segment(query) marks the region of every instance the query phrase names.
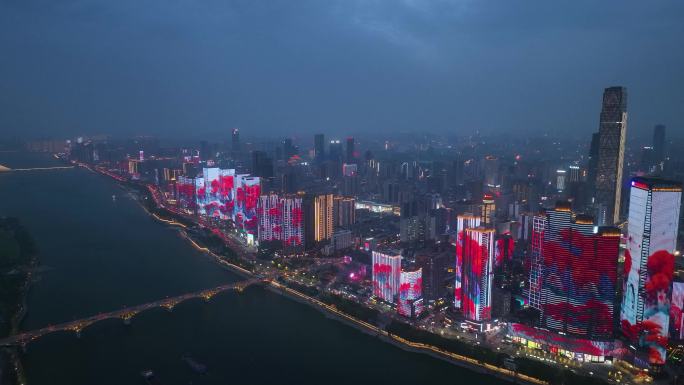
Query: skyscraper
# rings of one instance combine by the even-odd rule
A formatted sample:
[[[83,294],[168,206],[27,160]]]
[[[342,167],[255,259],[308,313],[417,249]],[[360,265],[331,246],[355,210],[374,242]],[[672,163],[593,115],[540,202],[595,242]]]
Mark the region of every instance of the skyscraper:
[[[536,215],[532,217],[532,227],[530,245],[530,266],[529,289],[529,303],[531,307],[541,311],[541,295],[543,251],[544,233],[547,223],[547,218],[545,214],[543,215]]]
[[[676,245],[682,190],[682,183],[651,178],[634,178],[631,182],[627,247],[625,254],[624,271],[625,278],[620,319],[623,333],[633,342],[637,343],[648,352],[650,364],[665,364],[665,350],[667,346],[671,293],[671,286],[674,270],[674,252]]]
[[[373,295],[387,302],[394,302],[395,296],[399,293],[401,270],[401,262],[402,258],[400,254],[395,252],[389,252],[385,253],[376,251],[372,251],[372,271]]]
[[[422,269],[419,268],[408,271],[401,271],[400,276],[400,283],[397,304],[397,310],[398,314],[408,317],[414,317],[418,315],[422,312],[422,301],[420,301],[422,294]]]
[[[318,161],[322,161],[324,159],[325,155],[325,142],[324,135],[322,134],[316,134],[314,137],[314,160]]]
[[[546,225],[544,232],[541,263],[542,278],[540,283],[541,293],[541,323],[544,328],[577,337],[604,340],[612,336],[614,321],[614,311],[617,263],[619,254],[620,230],[612,227],[600,227],[597,232],[592,217],[572,214],[569,202],[559,202],[554,210],[548,210]]]
[[[627,109],[627,92],[625,87],[612,87],[604,89],[603,102],[600,116],[599,135],[599,143],[597,169],[595,184],[595,193],[598,221],[600,225],[613,224],[619,221],[623,167],[625,141],[626,137]]]
[[[306,195],[303,202],[304,220],[304,236],[307,250],[311,248],[320,242],[328,240],[332,237],[333,229],[333,194],[320,194],[316,195]]]
[[[345,161],[349,163],[353,163],[355,158],[354,154],[355,148],[355,139],[352,137],[348,137],[346,140],[346,154]]]
[[[355,213],[355,206],[356,200],[352,197],[334,196],[333,201],[333,228],[349,228],[356,222]]]
[[[260,196],[258,212],[259,226],[258,237],[259,241],[281,241],[284,249],[289,250],[303,246],[303,232],[302,199],[299,197],[280,197],[276,194],[270,194]]]
[[[479,227],[480,223],[480,217],[469,214],[457,215],[457,226],[456,253],[455,274],[454,297],[454,305],[457,309],[462,307],[462,300],[463,292],[462,294],[463,261],[466,238],[466,229]]]
[[[465,230],[466,238],[464,242],[462,288],[463,292],[462,301],[463,314],[469,321],[486,321],[491,319],[491,301],[493,274],[494,252],[494,243],[495,231],[492,229],[479,228]]]

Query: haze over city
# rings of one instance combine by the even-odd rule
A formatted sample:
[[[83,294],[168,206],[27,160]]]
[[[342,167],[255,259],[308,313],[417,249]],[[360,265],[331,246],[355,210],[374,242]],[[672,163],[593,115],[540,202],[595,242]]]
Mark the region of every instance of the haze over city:
[[[41,137],[60,135],[158,135],[200,138],[235,126],[263,136],[274,134],[310,134],[321,130],[333,134],[427,130],[437,133],[465,135],[470,132],[588,133],[595,129],[601,86],[624,85],[630,89],[630,132],[645,133],[654,123],[675,124],[684,101],[683,52],[684,6],[681,1],[576,1],[565,3],[538,1],[296,1],[212,1],[199,3],[183,1],[5,1],[0,4],[0,74],[0,125],[6,135]]]
[[[684,385],[684,215],[684,132],[680,117],[684,99],[684,2],[545,2],[409,0],[271,1],[0,0],[0,385],[375,384]]]

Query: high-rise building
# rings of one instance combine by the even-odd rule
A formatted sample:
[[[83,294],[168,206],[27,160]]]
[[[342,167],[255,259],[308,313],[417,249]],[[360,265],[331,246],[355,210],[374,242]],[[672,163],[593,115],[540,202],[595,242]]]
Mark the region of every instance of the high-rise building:
[[[331,161],[340,162],[342,161],[342,145],[340,140],[338,139],[333,139],[335,140],[330,140],[329,149],[329,157]]]
[[[399,292],[401,271],[401,262],[402,258],[400,254],[395,252],[384,252],[372,251],[372,271],[373,295],[387,302],[394,302],[396,296]]]
[[[481,220],[483,227],[489,228],[493,228],[495,220],[496,214],[496,207],[494,197],[490,194],[485,194],[482,203]]]
[[[493,277],[494,249],[495,230],[479,227],[472,229],[466,229],[465,232],[462,285],[462,305],[463,313],[467,320],[474,321],[487,321],[491,319],[491,301]]]
[[[268,153],[261,151],[252,151],[252,172],[253,174],[262,178],[271,178],[274,174],[273,159],[266,154]]]
[[[239,134],[239,130],[238,128],[234,128],[232,129],[231,142],[231,148],[233,152],[238,152],[241,150]]]
[[[666,126],[658,124],[654,127],[653,138],[653,143],[654,159],[656,164],[661,164],[665,159],[666,151],[665,153],[666,133]]]
[[[422,298],[422,269],[418,268],[418,269],[406,271],[401,271],[400,276],[400,282],[397,305],[397,311],[399,315],[410,317],[417,317],[422,311],[422,301],[418,301]]]
[[[356,213],[355,208],[356,200],[352,197],[334,196],[333,201],[333,227],[338,228],[350,228],[355,223],[356,219],[355,215]]]
[[[541,311],[541,296],[543,251],[544,237],[544,233],[547,223],[547,218],[544,213],[543,215],[534,215],[532,218],[532,227],[530,239],[530,273],[528,293],[529,306]]]
[[[484,182],[487,187],[492,188],[496,187],[500,185],[499,166],[499,162],[497,157],[490,155],[485,157],[484,162]]]
[[[651,178],[634,178],[631,182],[628,227],[627,249],[625,253],[623,295],[620,318],[623,333],[631,340],[647,351],[650,363],[656,365],[665,364],[665,349],[667,345],[670,311],[671,287],[674,270],[674,252],[676,245],[682,190],[682,183]]]
[[[541,312],[541,323],[543,327],[552,331],[582,338],[605,340],[610,338],[613,332],[617,262],[619,254],[620,230],[612,227],[600,227],[596,233],[593,218],[583,215],[573,215],[568,202],[559,202],[554,209],[546,212],[547,218],[542,247]]]
[[[469,214],[457,215],[457,233],[455,249],[456,253],[455,272],[454,297],[454,306],[457,308],[461,308],[462,304],[462,297],[463,257],[464,250],[466,239],[466,235],[465,230],[471,228],[475,228],[480,226],[480,217]]]
[[[351,163],[355,162],[355,154],[354,156],[355,148],[355,141],[353,137],[348,137],[346,140],[346,153],[345,160],[346,162]]]
[[[297,154],[297,148],[293,143],[292,139],[290,138],[285,138],[282,143],[283,147],[283,154],[284,160],[288,160],[293,156]]]
[[[627,122],[627,92],[625,87],[612,87],[604,89],[603,102],[600,116],[599,137],[599,147],[596,178],[595,183],[595,193],[598,221],[600,225],[611,225],[619,221],[623,167]]]
[[[311,195],[306,195],[303,201],[304,219],[305,225],[305,240],[307,249],[311,248],[320,242],[330,240],[333,232],[333,194],[313,194]]]
[[[314,137],[314,160],[319,161],[320,161],[324,160],[325,156],[325,142],[324,135],[322,134],[316,134]]]
[[[282,245],[285,250],[301,247],[304,239],[303,226],[302,199],[299,197],[280,197],[276,194],[270,194],[260,196],[258,213],[259,221],[259,226],[258,237],[259,241],[282,241]]]

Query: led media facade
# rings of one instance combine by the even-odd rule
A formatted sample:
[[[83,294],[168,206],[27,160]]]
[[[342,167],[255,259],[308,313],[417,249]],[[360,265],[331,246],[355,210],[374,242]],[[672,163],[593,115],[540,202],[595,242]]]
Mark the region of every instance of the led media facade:
[[[399,296],[397,304],[397,310],[398,314],[408,317],[413,317],[419,315],[420,313],[416,311],[414,304],[422,295],[422,269],[411,271],[402,271],[400,274]]]
[[[542,257],[544,238],[544,231],[547,219],[545,215],[537,215],[532,218],[532,229],[530,243],[530,267],[529,290],[529,306],[541,311],[541,294],[542,272]]]
[[[268,195],[262,195],[259,200],[258,210],[259,226],[258,237],[259,241],[282,241],[284,248],[302,246],[304,239],[304,234],[302,215],[302,199],[298,197],[280,197],[276,194],[270,194]]]
[[[672,328],[671,335],[675,338],[680,340],[684,339],[684,329],[682,326],[682,311],[684,308],[684,282],[673,282],[672,287],[672,298],[670,312],[670,321]]]
[[[486,321],[491,319],[491,297],[493,276],[494,244],[495,231],[491,229],[475,228],[475,229],[465,229],[465,235],[463,253],[463,263],[462,288],[463,292],[462,301],[462,306],[464,315],[468,320],[475,321]]]
[[[464,243],[466,238],[465,231],[468,228],[477,228],[480,224],[480,217],[471,215],[457,215],[457,230],[456,253],[455,274],[454,297],[454,306],[457,308],[461,308],[462,304],[462,287],[463,265],[463,257]]]
[[[195,196],[196,192],[195,183],[195,179],[182,176],[178,176],[176,184],[177,195],[177,199],[178,205],[180,209],[186,212],[194,212],[196,205],[196,200]]]
[[[512,258],[515,244],[513,238],[507,234],[500,237],[496,240],[495,267],[501,266],[506,262],[510,261]]]
[[[593,219],[585,216],[574,216],[567,203],[559,203],[554,210],[548,210],[543,247],[541,295],[542,325],[551,331],[568,334],[577,337],[583,337],[595,339],[609,339],[612,335],[616,280],[616,269],[619,252],[620,231],[611,227],[602,227],[595,233]]]
[[[647,350],[650,364],[661,365],[665,363],[669,325],[671,292],[674,269],[674,257],[672,253],[676,246],[682,187],[680,183],[648,178],[634,178],[631,183],[627,247],[625,254],[624,271],[625,276],[622,306],[620,315],[622,331],[632,342],[637,342],[640,347]]]
[[[372,251],[372,269],[373,295],[387,302],[394,302],[395,296],[399,293],[401,269],[401,255],[397,254],[388,254]]]
[[[197,214],[220,220],[232,220],[236,228],[255,235],[257,231],[257,204],[260,194],[260,179],[246,174],[236,174],[234,169],[221,169],[213,168],[203,168],[202,177],[194,178],[195,184],[196,202]]]

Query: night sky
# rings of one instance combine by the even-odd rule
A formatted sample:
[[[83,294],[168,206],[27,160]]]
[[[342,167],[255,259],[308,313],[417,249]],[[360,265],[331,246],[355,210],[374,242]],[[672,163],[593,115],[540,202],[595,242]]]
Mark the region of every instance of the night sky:
[[[680,129],[684,104],[684,1],[557,1],[287,0],[280,1],[112,0],[0,0],[0,129],[5,135],[52,136],[101,134],[200,137],[226,133],[235,126],[251,134],[268,135],[413,131],[466,134],[478,129],[484,132],[539,132],[587,134],[597,129],[602,89],[607,86],[622,85],[629,87],[629,132],[647,132],[657,123],[667,124],[671,133]]]

